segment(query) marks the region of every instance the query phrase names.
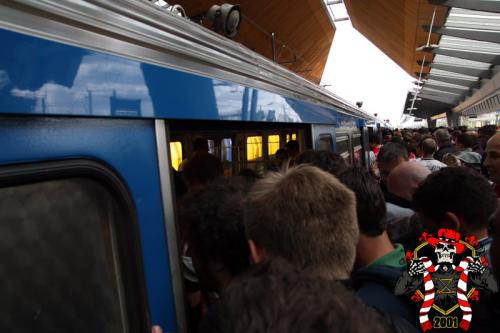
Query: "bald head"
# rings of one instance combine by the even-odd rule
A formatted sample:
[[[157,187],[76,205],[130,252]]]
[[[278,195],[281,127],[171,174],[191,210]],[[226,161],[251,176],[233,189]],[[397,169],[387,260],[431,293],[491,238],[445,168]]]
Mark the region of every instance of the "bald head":
[[[425,166],[415,162],[403,162],[391,171],[387,181],[388,190],[392,193],[407,200],[411,201],[413,194],[421,182],[426,179],[430,172]]]
[[[485,151],[487,155],[484,161],[484,167],[486,167],[488,171],[490,180],[497,184],[500,184],[500,132],[491,137],[487,142]]]

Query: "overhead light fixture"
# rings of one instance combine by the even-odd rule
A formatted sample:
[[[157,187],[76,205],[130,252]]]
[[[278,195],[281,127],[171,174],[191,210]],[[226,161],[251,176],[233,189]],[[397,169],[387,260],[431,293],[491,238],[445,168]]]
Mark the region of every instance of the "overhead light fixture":
[[[206,18],[213,24],[213,29],[217,32],[223,33],[226,36],[232,38],[237,34],[241,21],[241,10],[239,5],[233,5],[226,3],[220,5],[214,5],[210,8],[206,14]]]

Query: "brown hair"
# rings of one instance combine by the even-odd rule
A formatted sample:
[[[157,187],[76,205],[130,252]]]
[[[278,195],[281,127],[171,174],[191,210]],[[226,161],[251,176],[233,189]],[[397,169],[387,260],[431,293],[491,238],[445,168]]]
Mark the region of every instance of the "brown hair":
[[[348,277],[353,267],[359,233],[357,222],[355,196],[350,190],[332,175],[313,166],[301,165],[279,173],[271,173],[265,178],[257,182],[249,194],[244,219],[248,237],[270,257],[283,257],[300,267],[310,269],[313,274],[336,279]]]
[[[268,332],[277,333],[300,333],[307,332],[312,333],[331,332],[354,333],[368,332],[372,333],[385,332],[385,327],[380,323],[381,319],[374,310],[367,306],[351,292],[338,282],[334,282],[305,274],[283,261],[266,262],[254,267],[251,273],[235,281],[223,293],[218,313],[222,333],[232,333]]]

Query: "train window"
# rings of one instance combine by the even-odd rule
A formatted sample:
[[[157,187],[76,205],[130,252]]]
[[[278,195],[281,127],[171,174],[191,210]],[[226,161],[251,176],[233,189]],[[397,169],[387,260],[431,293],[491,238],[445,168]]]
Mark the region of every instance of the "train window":
[[[178,170],[183,160],[182,149],[182,143],[178,141],[174,142],[170,142],[170,154],[172,167],[176,170]]]
[[[347,164],[350,164],[350,155],[349,151],[350,151],[348,136],[341,136],[337,138],[336,143],[336,147],[337,153],[341,155],[343,157]]]
[[[226,138],[221,140],[221,159],[224,169],[224,175],[228,177],[232,176],[232,139],[230,138]]]
[[[280,136],[278,135],[269,135],[268,138],[268,155],[270,156],[274,156],[276,151],[280,148]]]
[[[361,138],[361,134],[353,134],[352,144],[353,146],[353,152],[354,156],[353,157],[355,165],[359,166],[362,162],[362,155],[361,157],[362,151]]]
[[[294,134],[286,134],[286,142],[293,140],[297,140],[297,134],[293,133]]]
[[[356,134],[354,135],[353,136],[353,146],[354,148],[361,147],[361,136],[360,134]]]
[[[207,140],[209,151],[210,154],[214,154],[217,155],[216,153],[216,149],[215,145],[214,140]]]
[[[262,150],[262,136],[250,136],[252,137],[247,137],[247,161],[256,161],[261,160],[263,155]]]
[[[319,150],[330,151],[332,150],[332,146],[333,142],[332,137],[330,134],[320,134],[319,137]]]
[[[230,138],[226,138],[221,140],[221,160],[224,162],[231,162],[232,160],[232,139]]]
[[[136,298],[137,285],[129,283],[142,274],[136,261],[137,244],[129,231],[133,223],[133,217],[128,215],[132,212],[115,189],[95,179],[82,177],[42,180],[38,173],[29,184],[30,175],[15,175],[18,184],[0,171],[0,232],[2,239],[0,250],[2,277],[0,311],[0,332],[133,332],[144,331],[146,314],[145,303]],[[54,172],[64,173],[66,169],[60,168]],[[131,270],[135,272],[131,281]]]

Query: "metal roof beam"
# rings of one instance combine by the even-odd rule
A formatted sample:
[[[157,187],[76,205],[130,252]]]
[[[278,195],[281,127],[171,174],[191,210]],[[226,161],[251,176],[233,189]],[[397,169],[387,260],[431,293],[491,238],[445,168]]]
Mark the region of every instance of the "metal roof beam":
[[[425,91],[425,88],[429,88],[439,90],[445,92],[447,92],[459,94],[468,94],[470,89],[466,87],[462,88],[451,87],[438,85],[436,84],[429,83],[425,83],[424,86],[423,91]]]
[[[455,106],[460,99],[461,98],[448,98],[440,96],[433,95],[427,94],[419,94],[419,97],[423,98],[421,99],[426,99],[436,101],[447,104],[451,106]]]
[[[485,70],[463,67],[437,63],[433,63],[430,67],[447,71],[466,75],[483,78],[490,78],[491,76],[491,71],[489,70]]]
[[[458,58],[488,63],[496,65],[500,65],[500,55],[498,54],[481,53],[472,51],[466,51],[450,49],[442,48],[437,47],[431,53],[444,55]]]
[[[429,0],[429,3],[435,5],[442,5],[451,7],[455,7],[472,10],[481,11],[500,13],[500,2],[496,1],[463,0]]]
[[[420,92],[420,94],[433,95],[438,97],[442,97],[454,99],[456,98],[460,98],[464,95],[462,93],[450,92],[436,89],[429,87],[427,88],[423,88]]]
[[[467,86],[469,88],[479,88],[480,85],[479,80],[473,81],[458,78],[442,76],[429,74],[428,76],[427,74],[427,79],[430,79],[438,81],[443,82],[459,85],[463,86]]]
[[[469,29],[450,27],[441,27],[435,26],[432,30],[433,33],[468,39],[490,42],[495,43],[499,43],[500,39],[500,32],[496,31],[488,30],[481,30]],[[423,26],[424,31],[429,32],[431,27],[428,24]]]

